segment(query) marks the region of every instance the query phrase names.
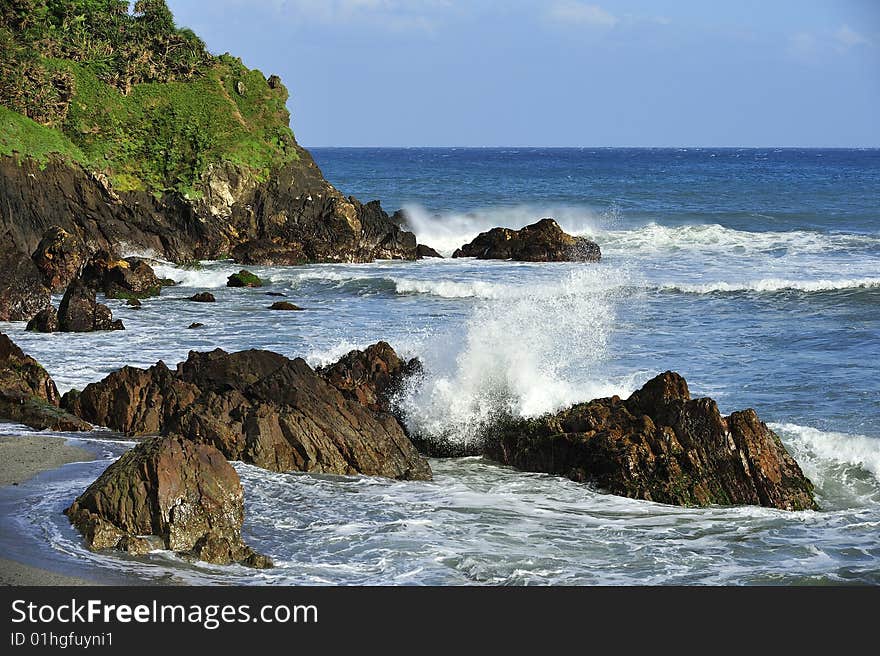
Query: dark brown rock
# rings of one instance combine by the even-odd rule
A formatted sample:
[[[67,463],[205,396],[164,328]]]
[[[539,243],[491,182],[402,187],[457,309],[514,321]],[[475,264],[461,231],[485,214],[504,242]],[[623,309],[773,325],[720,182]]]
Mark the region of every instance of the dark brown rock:
[[[188,329],[196,329],[203,328],[205,324],[198,322],[192,322],[188,327]]]
[[[121,320],[113,320],[111,310],[106,306],[95,301],[95,291],[80,279],[76,279],[70,284],[61,301],[58,312],[59,329],[64,332],[86,332],[108,330],[122,330],[124,327]]]
[[[376,412],[347,397],[317,374],[301,359],[292,360],[268,351],[246,351],[230,354],[218,349],[208,353],[193,352],[173,373],[161,362],[147,370],[126,367],[85,388],[81,393],[65,395],[62,404],[68,410],[102,425],[130,434],[173,433],[216,446],[230,459],[241,460],[275,471],[301,471],[334,474],[363,474],[405,479],[428,479],[431,475],[429,464],[417,452],[394,417],[383,412]]]
[[[0,333],[0,420],[24,424],[38,430],[88,431],[92,428],[89,424],[65,412],[58,407],[59,397],[55,384],[45,370],[36,360],[24,354],[21,350],[7,335]]]
[[[106,251],[101,251],[92,256],[84,268],[81,276],[83,281],[90,286],[101,291],[109,298],[140,299],[159,295],[164,284],[156,275],[147,262],[139,258],[128,258],[122,259],[116,258],[110,253]]]
[[[299,244],[277,243],[269,239],[260,239],[246,242],[235,247],[232,252],[233,259],[239,264],[255,266],[279,266],[298,265],[307,263],[308,259]]]
[[[212,293],[208,292],[200,292],[188,298],[187,300],[195,302],[216,302],[216,299]]]
[[[51,290],[43,284],[43,275],[30,257],[17,249],[9,233],[0,240],[0,321],[26,321],[51,304]]]
[[[362,350],[353,350],[331,365],[317,369],[316,372],[346,396],[377,412],[392,412],[393,397],[402,390],[407,379],[421,372],[421,363],[415,358],[408,361],[401,359],[388,343],[381,341]]]
[[[275,302],[267,308],[271,310],[284,311],[300,311],[304,309],[292,303],[284,301],[278,301],[280,302]]]
[[[44,283],[54,292],[62,292],[78,274],[84,263],[85,247],[79,239],[59,226],[52,226],[46,231],[32,255],[33,260],[43,276]]]
[[[506,228],[494,228],[477,236],[473,241],[456,250],[452,257],[474,257],[480,259],[508,259],[520,261],[580,261],[597,262],[601,256],[599,245],[585,238],[567,235],[553,219],[547,218],[518,230]]]
[[[443,256],[434,249],[426,245],[418,244],[416,251],[417,257],[418,259],[431,258],[443,258]]]
[[[65,512],[73,525],[82,533],[90,550],[118,548],[138,555],[155,548],[166,549],[217,564],[240,563],[256,567],[272,567],[271,560],[255,552],[243,542],[241,533],[244,517],[243,492],[238,474],[217,449],[176,436],[149,438],[128,451],[83,492]]]
[[[377,202],[364,204],[339,192],[326,181],[308,151],[293,143],[299,159],[270,172],[268,176],[227,162],[211,165],[198,183],[199,194],[189,199],[173,191],[162,194],[114,190],[105,176],[90,172],[57,156],[40,162],[15,155],[0,158],[0,235],[0,250],[15,250],[30,258],[46,231],[56,225],[89,247],[89,252],[100,250],[112,252],[122,243],[141,252],[153,252],[175,263],[223,258],[242,243],[264,240],[280,245],[289,253],[301,253],[308,262],[364,262],[379,259],[415,259],[415,237],[393,221]],[[42,307],[32,307],[23,312],[22,320],[31,317]]]
[[[54,307],[50,307],[39,312],[27,323],[26,330],[34,332],[51,333],[56,332],[60,330],[57,313]]]
[[[524,470],[558,474],[578,481],[591,482],[613,494],[671,504],[688,506],[723,505],[758,505],[790,510],[817,509],[812,485],[777,437],[751,409],[722,417],[715,402],[709,398],[691,399],[685,380],[677,374],[668,372],[656,377],[625,401],[616,397],[594,400],[539,419],[505,421],[489,434],[484,451],[488,457]]]

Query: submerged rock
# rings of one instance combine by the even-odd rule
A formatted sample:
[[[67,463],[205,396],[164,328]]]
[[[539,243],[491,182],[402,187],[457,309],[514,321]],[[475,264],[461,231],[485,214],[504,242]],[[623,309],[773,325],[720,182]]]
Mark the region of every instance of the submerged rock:
[[[241,533],[244,517],[243,491],[238,474],[219,451],[210,445],[196,443],[178,436],[165,436],[145,440],[124,454],[81,494],[65,512],[73,525],[83,534],[88,549],[97,550],[117,548],[135,554],[141,554],[156,549],[166,549],[216,564],[240,563],[254,567],[272,567],[272,561],[244,544]]]
[[[33,358],[25,354],[7,335],[0,333],[0,420],[24,424],[38,430],[88,431],[92,428],[88,423],[59,409],[59,397],[55,384],[44,368]]]
[[[271,310],[284,311],[302,311],[302,308],[292,303],[284,301],[279,301],[272,304],[267,308]]]
[[[124,326],[121,320],[113,320],[111,311],[107,306],[96,302],[95,291],[80,279],[76,279],[70,284],[61,301],[58,312],[58,318],[60,330],[66,332],[85,332],[109,330],[123,330]]]
[[[57,312],[53,306],[48,307],[38,313],[27,323],[26,330],[31,332],[52,333],[60,330]]]
[[[201,292],[195,294],[187,299],[188,300],[194,302],[216,302],[216,299],[212,293],[208,292]]]
[[[557,474],[582,482],[591,482],[612,494],[683,506],[730,505],[758,505],[788,510],[817,509],[812,485],[777,437],[750,408],[723,418],[715,402],[707,398],[691,399],[685,379],[672,371],[657,376],[625,400],[616,397],[599,399],[536,419],[506,421],[492,431],[487,438],[485,452],[488,457],[524,470]]]
[[[57,225],[49,228],[43,236],[32,255],[33,260],[43,276],[45,284],[54,292],[62,292],[78,274],[84,263],[84,247],[81,241],[76,237]]]
[[[546,218],[518,230],[506,228],[494,228],[477,236],[473,241],[453,252],[453,258],[470,257],[481,259],[508,259],[520,261],[548,262],[553,261],[575,261],[598,262],[601,257],[600,247],[594,242],[582,237],[576,237],[565,233],[553,219]]]
[[[247,287],[252,288],[257,287],[261,287],[263,284],[262,280],[254,274],[246,270],[242,270],[237,273],[230,275],[227,281],[227,286],[236,288],[241,287]]]
[[[0,242],[0,321],[27,321],[39,312],[51,306],[51,290],[44,285],[42,273],[30,257],[16,249],[8,234]]]
[[[431,479],[429,463],[416,450],[393,415],[375,411],[349,398],[311,369],[303,359],[291,360],[273,352],[254,350],[230,353],[217,349],[207,353],[190,352],[189,358],[172,372],[162,361],[146,370],[126,367],[76,393],[66,394],[61,404],[74,414],[128,434],[173,433],[216,446],[229,459],[242,460],[273,471],[300,471],[343,475],[362,474],[404,479]]]

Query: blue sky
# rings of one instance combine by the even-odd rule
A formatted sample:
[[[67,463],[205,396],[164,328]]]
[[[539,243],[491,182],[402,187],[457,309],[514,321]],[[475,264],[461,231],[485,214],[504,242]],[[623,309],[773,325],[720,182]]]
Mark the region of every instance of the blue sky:
[[[267,75],[279,74],[291,92],[292,127],[303,146],[880,146],[880,0],[736,0],[707,2],[694,0],[544,0],[212,0],[168,0],[178,22],[199,32],[213,52],[231,52]]]

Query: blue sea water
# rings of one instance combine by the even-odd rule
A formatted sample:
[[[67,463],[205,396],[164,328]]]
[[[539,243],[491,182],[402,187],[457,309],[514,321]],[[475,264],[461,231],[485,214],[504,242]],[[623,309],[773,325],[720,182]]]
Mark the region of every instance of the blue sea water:
[[[274,474],[239,464],[248,499],[245,532],[255,547],[274,556],[280,567],[263,573],[186,564],[166,553],[135,559],[86,552],[59,513],[126,445],[110,439],[90,439],[103,455],[97,462],[69,466],[12,491],[0,490],[0,513],[16,519],[0,526],[0,546],[28,551],[31,561],[110,580],[248,583],[567,584],[880,582],[880,150],[694,149],[321,149],[312,152],[330,182],[362,200],[378,198],[389,211],[404,207],[419,240],[447,254],[491,226],[520,227],[545,216],[554,216],[567,231],[596,239],[604,255],[600,264],[485,262],[453,259],[254,269],[308,312],[269,313],[264,290],[231,290],[223,285],[235,266],[219,261],[191,270],[158,263],[159,272],[182,283],[137,311],[109,300],[128,328],[124,333],[36,336],[17,324],[2,325],[24,349],[45,364],[62,389],[82,386],[121,366],[180,361],[189,350],[267,348],[319,364],[381,339],[426,363],[426,378],[399,398],[415,429],[467,441],[500,411],[532,416],[597,396],[628,394],[661,370],[673,369],[687,377],[692,394],[713,396],[725,412],[752,406],[779,434],[817,488],[821,512],[788,513],[760,508],[683,509],[614,497],[561,478],[519,473],[480,459],[434,460],[435,482],[421,483]],[[175,301],[200,289],[212,289],[220,302],[209,306]],[[192,320],[206,324],[201,331],[184,330]]]

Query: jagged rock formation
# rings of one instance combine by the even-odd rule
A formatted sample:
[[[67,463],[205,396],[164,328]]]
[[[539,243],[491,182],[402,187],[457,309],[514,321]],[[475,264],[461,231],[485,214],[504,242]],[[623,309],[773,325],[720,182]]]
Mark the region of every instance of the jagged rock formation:
[[[172,371],[162,362],[144,370],[127,366],[79,392],[66,393],[61,404],[75,415],[128,434],[172,433],[215,446],[229,459],[242,460],[273,471],[299,471],[347,475],[362,474],[404,479],[429,479],[432,475],[427,461],[416,450],[392,415],[375,411],[346,397],[299,358],[292,360],[268,351],[252,350],[229,354],[219,349],[206,353],[191,352],[188,359]]]
[[[518,230],[506,228],[494,228],[477,236],[473,241],[456,250],[451,257],[474,257],[480,259],[508,259],[520,261],[548,262],[553,261],[579,261],[596,262],[600,260],[601,254],[598,244],[585,238],[567,235],[553,219],[546,218]]]
[[[0,420],[24,424],[38,430],[86,431],[92,429],[91,425],[67,413],[59,408],[59,396],[55,384],[44,368],[34,359],[27,355],[6,335],[0,332]]]
[[[244,517],[243,491],[238,474],[217,449],[176,436],[151,438],[132,448],[111,465],[65,511],[72,524],[82,533],[89,549],[98,550],[116,548],[134,554],[143,554],[155,549],[166,549],[216,564],[240,563],[257,568],[272,567],[271,559],[257,553],[243,542],[241,533]]]
[[[488,457],[527,471],[545,472],[592,483],[609,492],[623,496],[685,506],[726,505],[759,505],[788,510],[817,509],[812,485],[777,437],[750,408],[723,418],[712,398],[691,399],[685,380],[673,371],[658,375],[624,401],[617,397],[599,399],[536,419],[508,420],[490,431],[484,448]]]
[[[407,379],[420,373],[422,369],[420,361],[416,358],[407,361],[399,357],[392,347],[386,342],[381,341],[362,350],[352,350],[335,363],[320,368],[315,371],[350,399],[355,400],[373,411],[391,413],[395,411],[392,405],[393,397],[402,390]]]

